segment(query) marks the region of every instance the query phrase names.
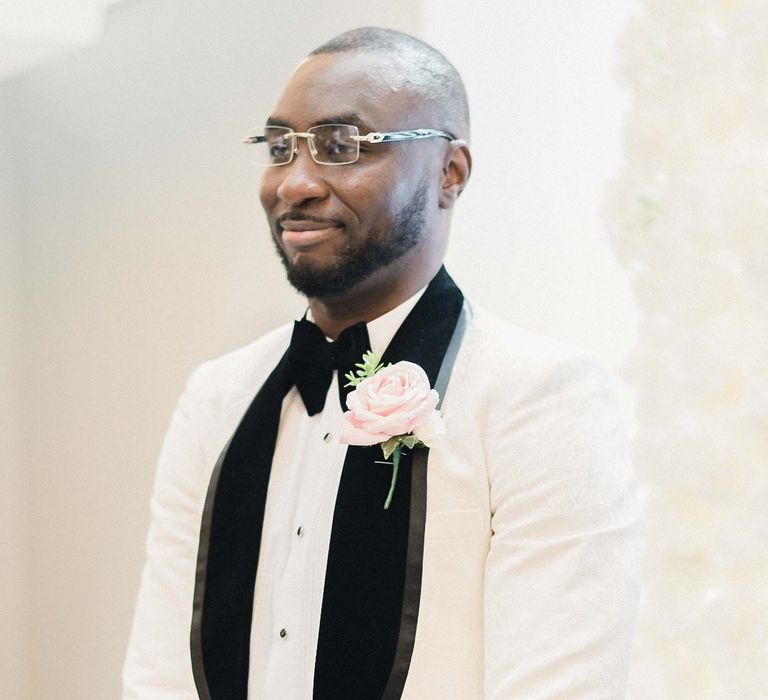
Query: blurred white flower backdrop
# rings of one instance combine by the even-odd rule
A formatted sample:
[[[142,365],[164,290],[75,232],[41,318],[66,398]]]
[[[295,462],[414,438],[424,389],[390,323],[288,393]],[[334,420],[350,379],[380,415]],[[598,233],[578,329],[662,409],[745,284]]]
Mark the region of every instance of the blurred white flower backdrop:
[[[638,343],[625,365],[624,376],[637,390],[636,464],[646,516],[647,539],[642,600],[630,685],[631,698],[767,698],[768,694],[768,348],[768,6],[765,0],[644,0],[641,15],[631,21],[620,41],[621,74],[632,90],[633,103],[626,122],[626,163],[612,185],[606,208],[607,223],[616,254],[628,272],[641,315]]]

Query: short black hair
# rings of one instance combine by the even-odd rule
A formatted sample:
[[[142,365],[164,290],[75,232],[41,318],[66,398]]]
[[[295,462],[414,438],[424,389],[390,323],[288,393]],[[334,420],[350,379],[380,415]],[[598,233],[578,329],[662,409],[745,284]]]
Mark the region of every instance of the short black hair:
[[[445,123],[438,125],[426,125],[432,128],[441,128],[454,134],[459,138],[469,139],[469,106],[464,84],[457,70],[442,53],[421,40],[399,31],[375,27],[362,27],[347,31],[331,39],[311,52],[310,56],[325,54],[352,52],[388,54],[403,66],[399,76],[408,87],[436,105]]]

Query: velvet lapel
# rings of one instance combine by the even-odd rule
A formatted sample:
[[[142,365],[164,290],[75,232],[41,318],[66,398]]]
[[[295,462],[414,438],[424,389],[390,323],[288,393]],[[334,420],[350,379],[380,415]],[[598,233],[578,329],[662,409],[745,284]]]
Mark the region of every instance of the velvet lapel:
[[[358,700],[379,700],[383,697],[400,697],[407,673],[415,632],[421,576],[421,557],[426,509],[426,448],[404,453],[397,483],[390,509],[382,509],[391,478],[391,466],[375,463],[383,459],[380,446],[348,448],[337,495],[329,549],[315,669],[314,698],[320,700],[351,698]],[[408,360],[421,365],[434,385],[462,308],[463,295],[442,267],[396,334],[382,358],[385,364]],[[404,586],[410,591],[404,607]]]
[[[283,399],[290,387],[286,369],[287,352],[272,372],[253,400],[214,468],[203,513],[197,567],[191,635],[191,652],[194,678],[201,700],[245,700],[247,695],[250,634],[254,590],[267,490]]]
[[[348,449],[337,496],[331,536],[316,661],[314,698],[324,699],[354,698],[358,700],[400,697],[410,661],[418,611],[426,501],[427,449],[402,455],[397,486],[389,511],[382,509],[391,478],[391,466],[374,463],[382,458],[380,447]],[[283,398],[291,386],[286,369],[286,353],[253,400],[214,468],[202,517],[190,642],[193,671],[198,693],[202,700],[245,700],[247,695],[250,636],[254,589],[268,484]],[[442,267],[395,335],[382,359],[384,363],[409,360],[423,366],[433,387],[462,308],[463,295]]]

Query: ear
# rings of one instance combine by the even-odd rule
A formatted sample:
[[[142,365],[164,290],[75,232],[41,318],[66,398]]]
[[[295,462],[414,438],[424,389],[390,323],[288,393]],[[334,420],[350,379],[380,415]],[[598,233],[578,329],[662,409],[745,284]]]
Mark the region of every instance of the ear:
[[[439,201],[440,209],[450,209],[458,198],[466,185],[470,175],[472,163],[471,153],[467,142],[461,139],[457,139],[449,143],[443,163]]]

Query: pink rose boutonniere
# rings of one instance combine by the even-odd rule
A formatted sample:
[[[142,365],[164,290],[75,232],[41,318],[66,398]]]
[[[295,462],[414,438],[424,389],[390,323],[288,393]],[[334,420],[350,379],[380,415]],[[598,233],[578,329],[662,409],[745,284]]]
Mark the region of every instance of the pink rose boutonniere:
[[[444,433],[444,426],[439,412],[436,408],[439,398],[437,391],[430,388],[428,377],[423,369],[415,363],[403,361],[385,367],[379,362],[380,357],[370,351],[363,356],[363,362],[356,364],[357,372],[347,374],[348,383],[344,386],[355,386],[355,390],[348,395],[346,401],[349,410],[344,413],[340,442],[351,445],[366,446],[380,444],[385,460],[392,458],[393,469],[390,489],[384,505],[385,510],[389,508],[396,483],[399,461],[404,448],[431,447]]]

